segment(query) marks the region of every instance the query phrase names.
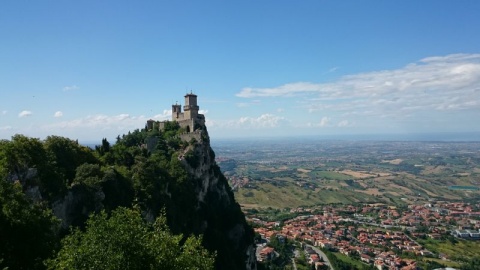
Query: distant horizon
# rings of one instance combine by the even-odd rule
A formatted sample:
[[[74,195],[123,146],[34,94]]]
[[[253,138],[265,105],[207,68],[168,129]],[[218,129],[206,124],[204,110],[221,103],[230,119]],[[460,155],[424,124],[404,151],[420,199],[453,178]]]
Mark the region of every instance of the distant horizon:
[[[373,133],[369,134],[330,134],[286,136],[269,136],[247,137],[228,137],[214,138],[214,140],[222,141],[259,140],[295,140],[308,139],[312,140],[347,141],[447,141],[458,142],[465,141],[480,142],[480,132],[440,132],[438,133],[420,133],[376,134]]]
[[[310,141],[344,141],[348,142],[355,141],[391,142],[474,142],[480,142],[480,132],[445,132],[443,133],[422,133],[400,134],[348,134],[326,135],[308,135],[286,136],[259,136],[255,137],[251,136],[239,137],[212,137],[210,134],[210,141],[211,145],[219,144],[227,142],[263,142],[267,141],[276,142],[283,142],[303,140],[307,143]],[[86,141],[79,140],[79,143],[83,145],[90,146],[100,145],[103,138],[99,138],[99,140],[93,141],[92,140]],[[110,144],[114,144],[116,140],[107,138]]]

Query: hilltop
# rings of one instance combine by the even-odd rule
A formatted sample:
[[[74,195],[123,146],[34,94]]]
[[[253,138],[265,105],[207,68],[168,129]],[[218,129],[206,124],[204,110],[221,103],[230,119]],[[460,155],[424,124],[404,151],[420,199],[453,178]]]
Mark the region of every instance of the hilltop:
[[[148,122],[144,129],[138,129],[118,137],[114,145],[104,139],[94,150],[80,145],[75,141],[64,137],[50,136],[43,140],[16,135],[10,140],[0,141],[0,177],[2,185],[0,203],[3,209],[2,217],[15,219],[5,209],[10,206],[12,190],[23,191],[14,193],[18,201],[36,214],[44,226],[37,225],[26,218],[31,216],[26,213],[24,223],[33,225],[27,229],[32,233],[19,239],[3,237],[12,233],[13,228],[0,221],[0,232],[3,240],[0,246],[0,267],[7,266],[11,269],[44,269],[42,261],[56,256],[57,250],[65,250],[66,242],[59,239],[69,234],[69,228],[85,228],[88,221],[86,234],[93,224],[109,222],[108,217],[131,216],[138,210],[146,222],[153,222],[159,217],[165,217],[168,230],[174,235],[181,235],[179,244],[196,243],[186,239],[190,235],[201,235],[201,247],[195,248],[203,255],[202,247],[215,257],[215,268],[220,269],[256,269],[252,230],[247,224],[244,216],[226,180],[215,161],[215,154],[211,147],[208,132],[198,113],[195,95],[190,94],[185,97],[187,101],[185,118],[179,113],[174,121]],[[133,209],[133,212],[123,212],[116,209]],[[107,216],[91,219],[98,214]],[[192,261],[197,253],[192,253]],[[30,247],[25,246],[30,240]]]

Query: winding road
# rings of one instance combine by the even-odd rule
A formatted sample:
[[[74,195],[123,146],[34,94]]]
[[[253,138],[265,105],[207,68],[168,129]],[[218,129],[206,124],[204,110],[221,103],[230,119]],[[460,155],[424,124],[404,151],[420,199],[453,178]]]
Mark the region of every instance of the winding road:
[[[325,264],[329,266],[331,270],[335,270],[334,269],[331,264],[328,258],[325,253],[316,247],[308,244],[304,244],[309,247],[310,247],[321,257],[322,257],[323,260]]]

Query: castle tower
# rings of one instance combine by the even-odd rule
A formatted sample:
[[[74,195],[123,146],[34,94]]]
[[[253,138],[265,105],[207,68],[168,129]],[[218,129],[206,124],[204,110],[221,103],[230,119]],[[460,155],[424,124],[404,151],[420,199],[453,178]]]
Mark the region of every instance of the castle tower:
[[[177,104],[173,104],[175,105],[172,105],[172,121],[179,120],[183,120],[183,117],[181,111],[181,105]]]
[[[199,107],[197,104],[197,95],[196,95],[192,93],[185,95],[184,115],[184,119],[196,119],[198,115]]]

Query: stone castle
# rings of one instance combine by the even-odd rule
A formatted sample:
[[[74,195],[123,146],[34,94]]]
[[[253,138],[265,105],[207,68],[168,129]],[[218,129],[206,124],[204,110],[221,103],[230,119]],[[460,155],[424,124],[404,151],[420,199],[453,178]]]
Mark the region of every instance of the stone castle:
[[[172,121],[176,121],[180,126],[186,130],[186,134],[198,133],[205,128],[205,118],[203,114],[199,114],[199,107],[197,104],[197,95],[191,93],[185,95],[185,104],[183,107],[183,113],[182,110],[182,106],[179,104],[172,104]],[[158,126],[159,130],[163,130],[165,125],[166,121],[156,121],[151,119],[147,121],[146,130],[152,130],[157,127],[155,125],[156,123]]]

